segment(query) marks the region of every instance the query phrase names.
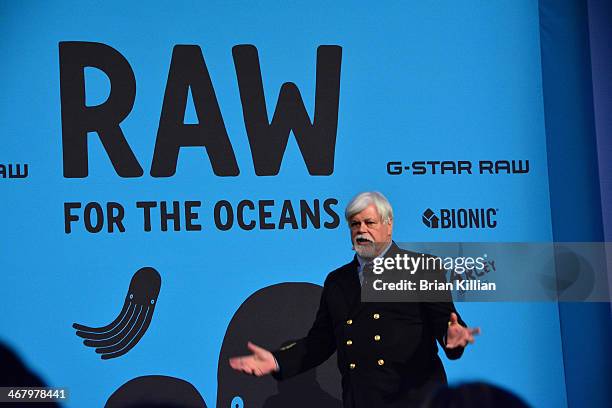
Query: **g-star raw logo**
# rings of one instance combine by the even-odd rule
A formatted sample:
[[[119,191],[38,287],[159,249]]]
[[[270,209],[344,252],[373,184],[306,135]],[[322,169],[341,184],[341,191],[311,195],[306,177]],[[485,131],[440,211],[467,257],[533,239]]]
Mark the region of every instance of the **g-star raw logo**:
[[[15,178],[28,178],[28,164],[0,164],[0,178],[8,178],[10,179]]]
[[[391,161],[387,162],[386,169],[387,174],[392,175],[400,175],[404,174],[413,175],[471,175],[475,174],[484,175],[503,175],[528,174],[530,170],[530,164],[528,159],[526,160],[498,160],[494,161],[488,160],[469,161],[465,160],[438,161]]]
[[[234,62],[245,127],[256,175],[261,176],[277,175],[287,146],[289,135],[293,133],[309,174],[328,176],[333,174],[338,117],[342,47],[334,45],[322,45],[317,48],[314,114],[311,120],[304,104],[299,90],[293,82],[286,82],[281,87],[275,110],[269,119],[258,53],[254,45],[235,45],[231,51]],[[145,173],[129,144],[120,125],[132,111],[136,98],[136,78],[128,60],[116,49],[102,43],[69,41],[59,43],[59,62],[62,128],[63,172],[65,178],[83,178],[89,176],[87,132],[96,132],[117,174],[121,177],[140,177]],[[200,47],[196,45],[176,45],[172,53],[150,171],[151,177],[172,177],[175,173],[180,149],[186,147],[205,148],[215,176],[237,176],[240,171],[224,122],[211,78]],[[84,69],[88,67],[97,68],[107,75],[110,82],[110,92],[107,100],[96,106],[87,106]],[[185,124],[184,118],[190,90],[199,124]]]
[[[438,213],[429,208],[423,212],[422,219],[423,224],[432,229],[474,229],[478,228],[483,229],[490,229],[498,227],[496,217],[499,210],[495,208],[476,208],[440,209]]]

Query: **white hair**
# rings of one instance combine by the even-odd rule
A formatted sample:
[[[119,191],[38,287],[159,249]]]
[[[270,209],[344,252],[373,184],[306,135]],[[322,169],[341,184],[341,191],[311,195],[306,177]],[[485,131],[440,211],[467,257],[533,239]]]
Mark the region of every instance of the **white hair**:
[[[373,204],[377,210],[377,211],[383,222],[383,223],[390,224],[393,219],[393,211],[391,205],[384,195],[379,192],[362,192],[355,196],[348,204],[345,210],[345,217],[348,223],[351,217],[367,208],[369,206]]]

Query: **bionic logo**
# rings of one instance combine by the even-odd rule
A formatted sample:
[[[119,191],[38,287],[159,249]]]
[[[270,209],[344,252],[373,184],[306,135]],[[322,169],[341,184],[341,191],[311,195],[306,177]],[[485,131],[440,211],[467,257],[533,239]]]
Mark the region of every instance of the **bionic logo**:
[[[423,214],[422,219],[423,223],[428,227],[431,228],[438,228],[439,226],[439,218],[432,210],[428,208]]]
[[[463,208],[455,209],[440,209],[438,213],[429,208],[423,212],[422,221],[427,227],[434,229],[448,229],[497,228],[497,220],[496,220],[498,209],[494,208],[475,208],[467,209]]]

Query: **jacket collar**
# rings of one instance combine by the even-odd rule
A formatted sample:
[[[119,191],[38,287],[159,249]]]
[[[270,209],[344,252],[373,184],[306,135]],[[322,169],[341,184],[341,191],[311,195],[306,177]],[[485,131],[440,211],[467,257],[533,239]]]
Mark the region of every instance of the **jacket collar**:
[[[355,254],[352,261],[344,266],[337,282],[341,289],[349,305],[350,309],[352,309],[360,304],[361,294],[361,286],[358,275],[358,271],[359,263]],[[384,257],[395,257],[401,250],[393,240],[390,246],[384,255]]]

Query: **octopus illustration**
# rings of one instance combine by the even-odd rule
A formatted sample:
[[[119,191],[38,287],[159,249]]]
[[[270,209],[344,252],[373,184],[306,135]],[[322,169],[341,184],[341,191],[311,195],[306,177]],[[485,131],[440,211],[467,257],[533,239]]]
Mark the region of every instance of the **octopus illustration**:
[[[117,317],[110,323],[102,327],[90,327],[74,323],[73,328],[77,330],[76,335],[84,339],[84,346],[94,347],[96,352],[100,354],[102,359],[110,359],[122,356],[134,347],[144,335],[151,322],[161,284],[161,277],[155,269],[150,267],[145,267],[138,270],[133,276],[122,308]]]

